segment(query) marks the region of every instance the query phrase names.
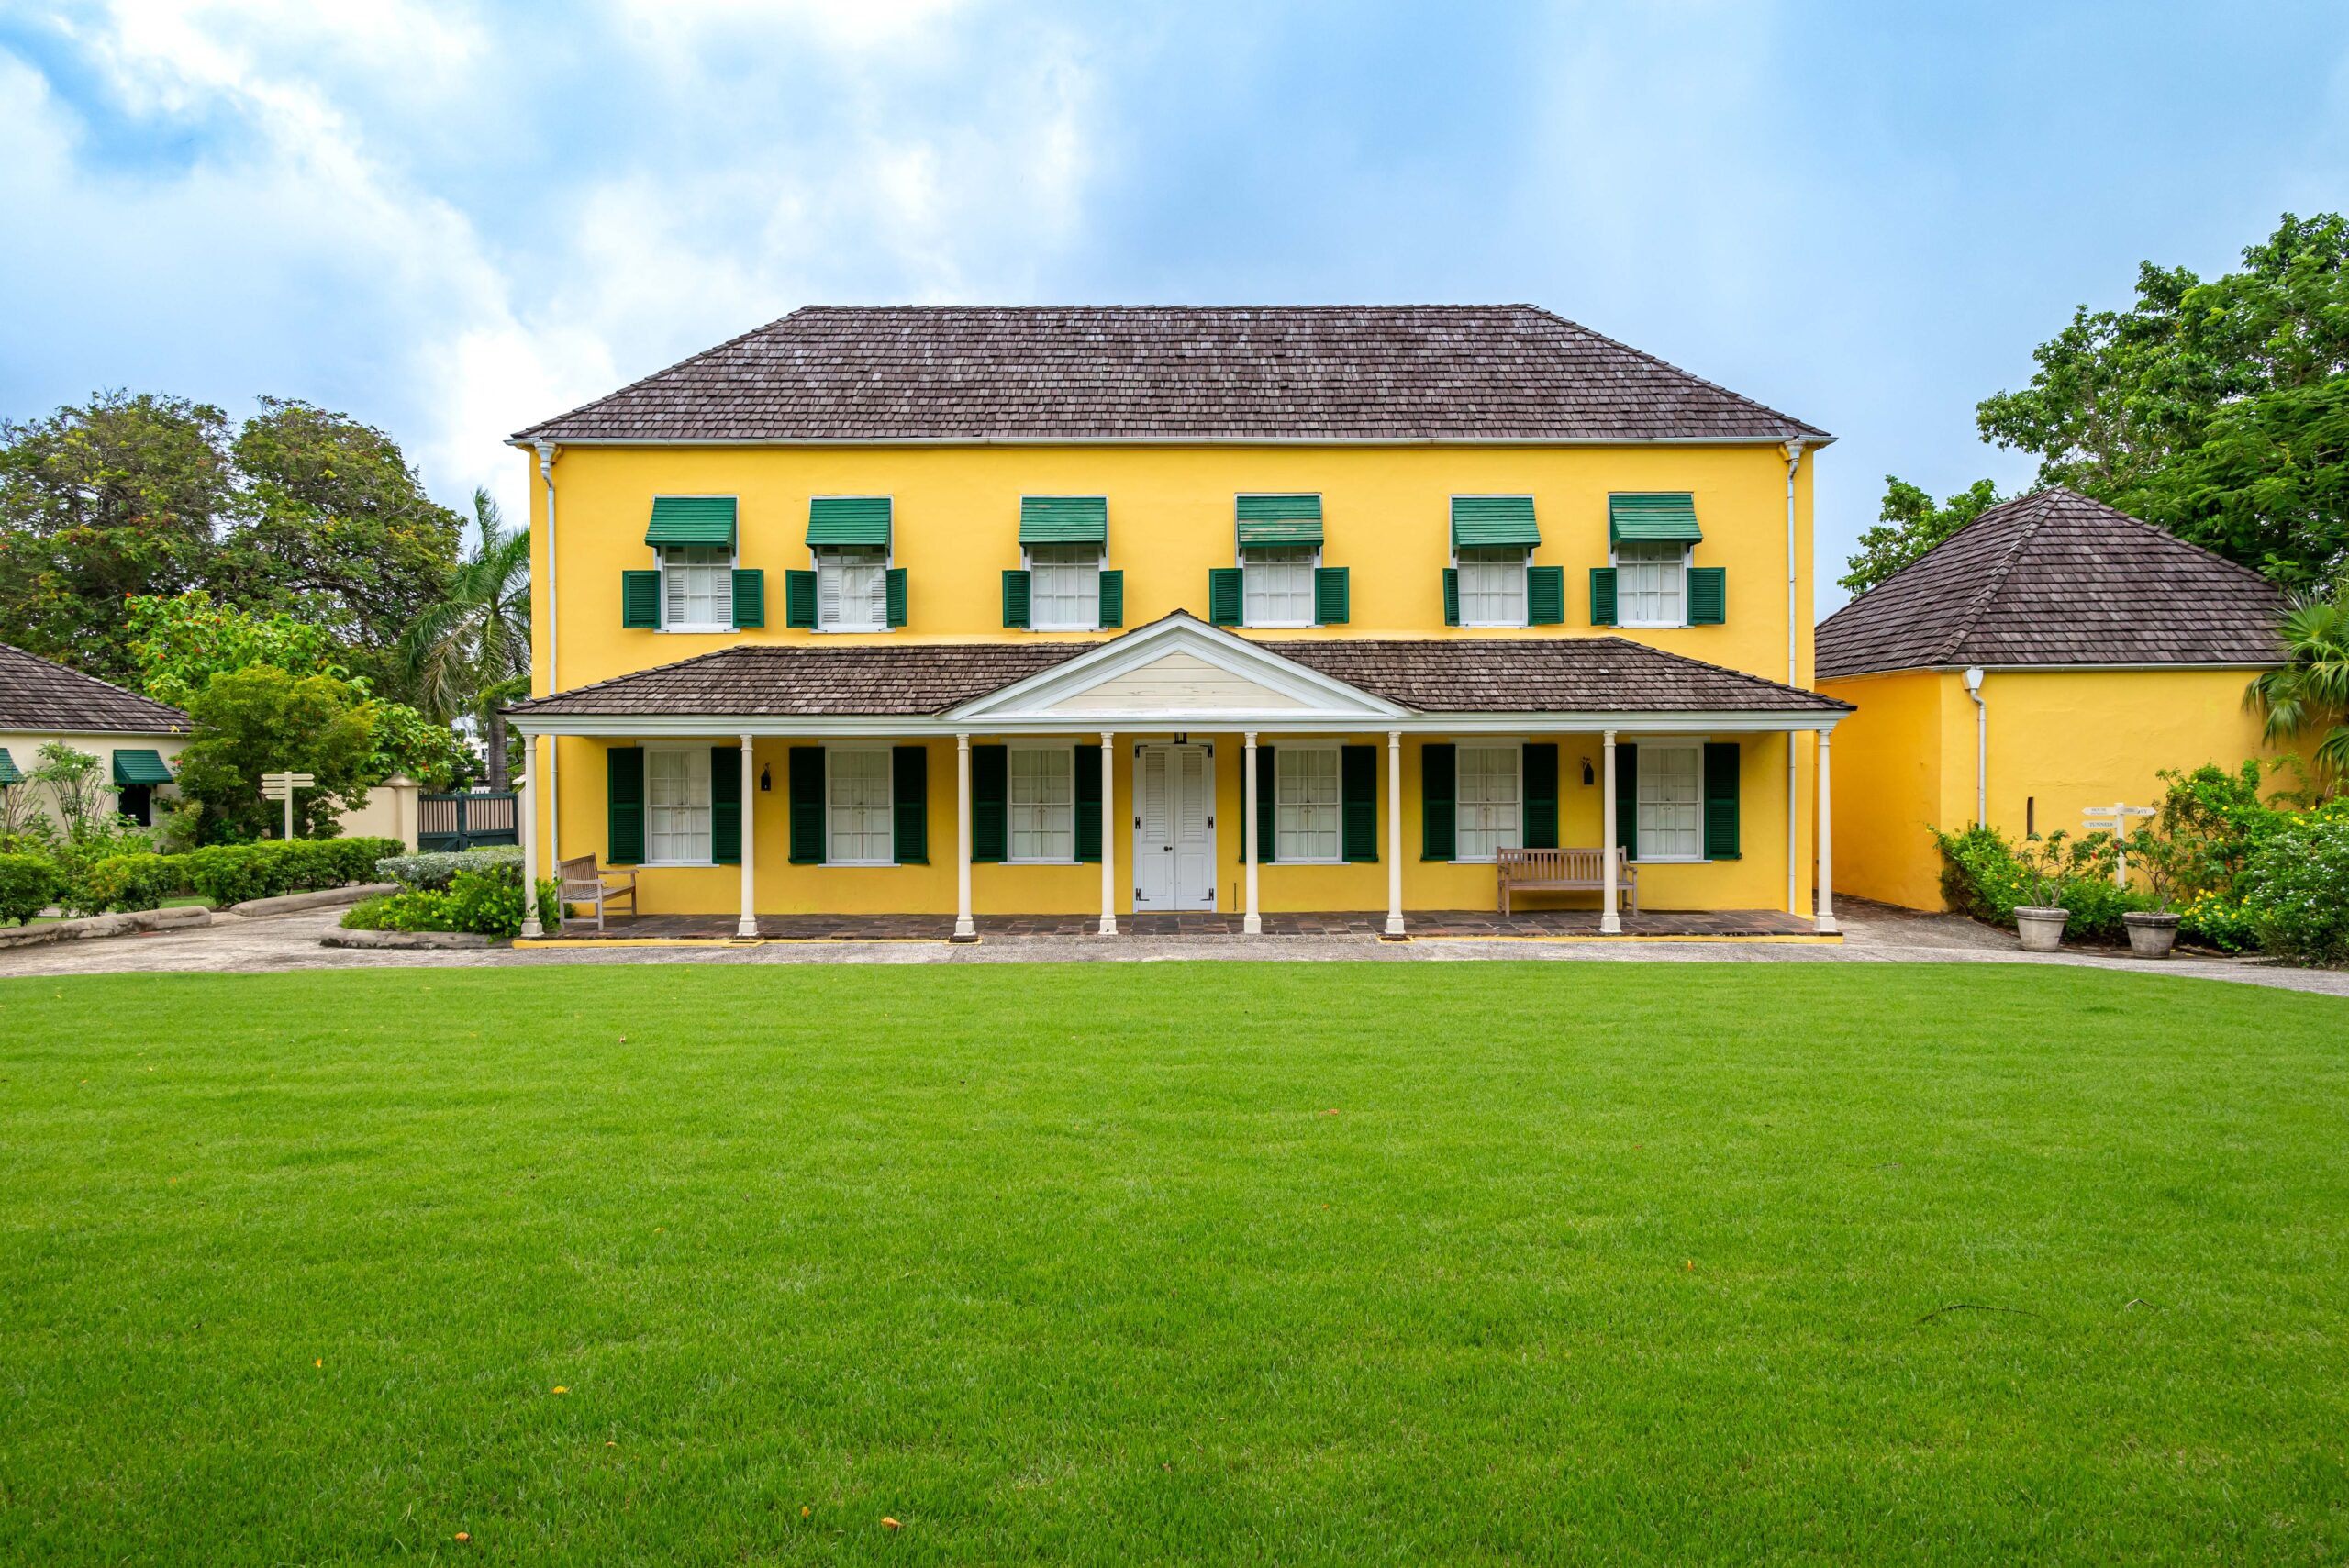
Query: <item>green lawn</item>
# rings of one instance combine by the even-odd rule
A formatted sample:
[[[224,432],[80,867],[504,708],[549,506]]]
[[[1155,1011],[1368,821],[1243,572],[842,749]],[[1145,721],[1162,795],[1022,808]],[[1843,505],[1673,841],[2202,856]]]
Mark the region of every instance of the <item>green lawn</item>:
[[[564,969],[0,982],[0,1560],[52,1562],[2343,1562],[2349,1542],[2349,1002],[2150,976],[1969,965],[1211,965]]]

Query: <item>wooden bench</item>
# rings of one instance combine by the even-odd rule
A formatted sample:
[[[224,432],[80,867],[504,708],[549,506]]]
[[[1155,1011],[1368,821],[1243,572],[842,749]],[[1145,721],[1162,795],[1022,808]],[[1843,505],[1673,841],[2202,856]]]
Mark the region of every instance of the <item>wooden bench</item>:
[[[568,921],[568,907],[574,904],[594,906],[597,931],[604,930],[607,906],[625,899],[631,919],[637,916],[637,873],[632,872],[607,879],[593,854],[561,861],[558,866],[560,896],[564,922]]]
[[[1631,913],[1639,913],[1635,869],[1624,850],[1620,847],[1604,851],[1597,848],[1503,848],[1497,852],[1499,913],[1511,913],[1511,896],[1514,890],[1542,891],[1605,892],[1606,853],[1616,857],[1617,887],[1629,898]]]

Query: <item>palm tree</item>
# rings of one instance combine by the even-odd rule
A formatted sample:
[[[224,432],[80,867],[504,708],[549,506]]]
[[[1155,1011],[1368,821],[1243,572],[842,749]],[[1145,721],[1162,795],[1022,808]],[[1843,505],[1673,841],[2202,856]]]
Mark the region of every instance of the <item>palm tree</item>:
[[[444,721],[467,713],[480,718],[487,736],[489,780],[495,790],[507,786],[507,757],[502,706],[526,691],[530,655],[529,546],[527,529],[507,532],[495,503],[484,489],[476,489],[473,503],[479,538],[473,550],[452,572],[441,600],[419,616],[404,635],[399,649],[401,666],[427,712]]]
[[[2315,731],[2319,737],[2314,754],[2320,774],[2337,780],[2349,773],[2349,573],[2344,573],[2329,595],[2298,593],[2289,600],[2280,628],[2286,664],[2259,673],[2247,690],[2245,707],[2264,715],[2264,738],[2272,744]]]

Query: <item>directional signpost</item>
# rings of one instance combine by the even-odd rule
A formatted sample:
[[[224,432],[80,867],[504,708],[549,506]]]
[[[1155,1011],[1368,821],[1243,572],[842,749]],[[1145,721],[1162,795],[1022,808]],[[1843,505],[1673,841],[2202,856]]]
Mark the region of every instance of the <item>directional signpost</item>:
[[[2134,806],[2118,803],[2112,806],[2087,808],[2083,814],[2088,830],[2111,830],[2117,842],[2116,883],[2124,889],[2128,886],[2126,851],[2130,818],[2156,816],[2156,808],[2149,806]]]
[[[294,837],[294,792],[297,789],[315,787],[315,775],[307,773],[284,772],[262,775],[261,792],[264,799],[283,801],[284,816],[284,838],[290,841]]]

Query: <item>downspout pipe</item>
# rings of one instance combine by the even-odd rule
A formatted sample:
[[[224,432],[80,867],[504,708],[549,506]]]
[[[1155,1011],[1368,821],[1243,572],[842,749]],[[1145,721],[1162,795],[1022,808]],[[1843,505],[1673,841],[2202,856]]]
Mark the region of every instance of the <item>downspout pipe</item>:
[[[1986,672],[1976,665],[1965,670],[1962,677],[1965,688],[1976,709],[1977,720],[1976,797],[1976,826],[1987,825],[1987,707],[1981,690]]]
[[[561,690],[558,676],[558,595],[556,592],[556,492],[551,469],[558,450],[552,442],[536,443],[539,472],[544,489],[546,525],[546,579],[545,618],[549,652],[545,695]],[[546,768],[548,811],[544,850],[549,863],[558,863],[560,852],[559,777],[556,760],[560,739],[549,735]],[[529,771],[535,780],[537,770],[534,740]]]
[[[1782,448],[1786,460],[1786,520],[1788,686],[1800,686],[1798,658],[1798,570],[1796,479],[1806,448],[1801,439],[1789,439]],[[1787,910],[1801,913],[1798,857],[1798,744],[1793,731],[1787,736]]]

